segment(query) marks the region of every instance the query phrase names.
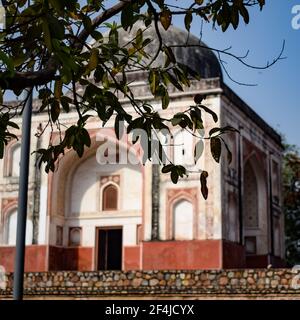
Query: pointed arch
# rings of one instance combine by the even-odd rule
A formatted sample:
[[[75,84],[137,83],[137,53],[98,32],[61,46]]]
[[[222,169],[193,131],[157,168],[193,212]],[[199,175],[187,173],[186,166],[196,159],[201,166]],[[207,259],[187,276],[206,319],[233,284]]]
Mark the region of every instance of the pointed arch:
[[[256,248],[254,253],[252,249],[247,251],[250,254],[264,254],[268,253],[268,204],[267,177],[265,167],[265,159],[263,155],[259,156],[254,149],[245,160],[243,170],[243,214],[244,236],[244,240],[246,248]]]
[[[194,208],[192,202],[186,199],[182,198],[181,198],[173,204],[173,236],[174,240],[193,240],[194,238]]]
[[[8,245],[15,245],[16,243],[17,220],[17,208],[14,208],[7,214],[5,226],[5,244]],[[32,244],[33,232],[33,226],[31,218],[27,218],[26,225],[26,245],[30,245]]]
[[[165,239],[170,240],[174,239],[181,240],[189,240],[198,238],[198,197],[197,199],[198,192],[198,188],[179,188],[177,189],[169,189],[167,192],[166,206],[165,235]],[[184,226],[185,224],[185,230],[179,230]]]
[[[9,143],[6,149],[6,154],[4,164],[4,176],[7,177],[19,177],[20,166],[21,150],[21,144],[18,140],[17,142],[14,141]]]

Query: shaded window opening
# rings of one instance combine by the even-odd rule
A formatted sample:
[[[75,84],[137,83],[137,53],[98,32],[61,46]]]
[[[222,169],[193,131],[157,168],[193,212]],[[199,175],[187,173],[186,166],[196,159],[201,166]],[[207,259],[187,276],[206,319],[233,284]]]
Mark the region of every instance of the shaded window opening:
[[[102,209],[105,211],[117,210],[118,208],[118,192],[117,187],[111,184],[110,184],[103,189],[103,198]]]

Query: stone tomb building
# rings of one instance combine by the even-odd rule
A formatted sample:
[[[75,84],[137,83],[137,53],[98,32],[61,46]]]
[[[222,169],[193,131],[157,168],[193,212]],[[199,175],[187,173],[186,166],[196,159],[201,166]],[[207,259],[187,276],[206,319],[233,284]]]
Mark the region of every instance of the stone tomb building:
[[[215,163],[210,153],[209,142],[205,142],[204,152],[196,165],[208,171],[209,198],[206,202],[201,195],[199,174],[190,174],[188,178],[180,179],[176,185],[171,182],[169,174],[159,174],[157,167],[149,162],[145,165],[120,163],[99,165],[96,155],[102,144],[116,140],[113,128],[114,121],[109,121],[103,129],[95,118],[87,123],[92,137],[92,145],[80,159],[72,150],[62,158],[55,173],[47,175],[43,170],[39,171],[35,165],[35,155],[31,156],[29,187],[29,211],[27,223],[26,271],[64,270],[213,269],[250,267],[282,266],[284,255],[284,221],[281,207],[282,203],[281,181],[282,146],[280,136],[223,82],[221,68],[217,58],[210,50],[200,47],[176,48],[174,52],[179,62],[187,64],[202,75],[201,81],[191,81],[191,87],[180,93],[172,87],[170,107],[160,114],[166,116],[185,110],[187,106],[192,105],[195,94],[207,94],[205,102],[219,117],[218,126],[230,125],[240,130],[240,134],[230,134],[225,137],[233,153],[233,161],[229,166],[225,153],[220,164]],[[4,159],[0,161],[0,264],[8,271],[13,271],[15,247],[20,151],[20,141],[13,141],[7,147]],[[190,163],[196,139],[191,135],[177,131],[173,133],[173,148],[166,148],[169,157],[177,164]],[[48,146],[51,131],[47,129],[40,139],[35,136],[36,131],[47,126],[48,112],[38,112],[40,102],[34,99],[31,146],[32,150]],[[159,102],[154,100],[145,81],[145,75],[139,72],[129,72],[128,76],[135,94],[141,99],[159,107]],[[168,44],[184,44],[187,38],[187,33],[172,26],[167,32],[162,31],[163,40]],[[61,124],[70,125],[77,121],[77,113],[72,111],[61,115]],[[210,115],[205,114],[205,128],[215,126]],[[132,150],[131,144],[120,141],[118,150]],[[120,41],[127,41],[130,37],[125,31],[120,31]],[[156,38],[152,27],[146,31],[144,37]],[[190,35],[189,43],[199,44],[199,39]],[[163,63],[163,57],[158,56],[158,63]],[[125,106],[129,102],[120,97]]]

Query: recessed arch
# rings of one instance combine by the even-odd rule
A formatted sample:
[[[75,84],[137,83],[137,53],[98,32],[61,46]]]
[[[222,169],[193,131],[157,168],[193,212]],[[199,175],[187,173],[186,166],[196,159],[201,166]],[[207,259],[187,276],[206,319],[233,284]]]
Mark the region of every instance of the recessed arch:
[[[192,216],[193,224],[192,230],[193,234],[193,239],[197,239],[199,236],[199,229],[198,222],[199,224],[198,209],[198,187],[194,187],[190,188],[172,188],[167,190],[166,207],[165,225],[165,229],[164,238],[167,240],[174,240],[174,208],[178,207],[177,208],[175,217],[180,211],[179,209],[183,207],[182,205],[179,205],[181,201],[186,201],[192,204],[193,212],[193,218]]]
[[[92,142],[91,147],[86,149],[82,158],[79,158],[75,152],[66,150],[66,153],[59,163],[55,173],[50,173],[48,182],[49,184],[48,209],[49,215],[57,215],[64,216],[71,211],[70,203],[71,203],[72,192],[69,187],[74,183],[74,174],[80,166],[96,155],[98,148],[108,140],[119,145],[120,148],[125,148],[133,156],[137,157],[139,154],[139,147],[135,145],[133,146],[129,143],[117,140],[113,129],[107,128],[99,130],[91,130],[90,133]],[[140,163],[136,165],[133,165],[143,176],[144,168]],[[100,199],[98,199],[99,206],[100,208]]]
[[[5,239],[4,243],[7,245],[10,245],[14,246],[16,243],[17,223],[17,208],[13,208],[6,214],[5,229],[4,227],[5,232],[4,237],[5,235]],[[32,244],[33,232],[33,224],[31,219],[27,217],[26,226],[26,245],[30,245]]]
[[[111,211],[118,210],[119,204],[119,186],[112,182],[108,182],[108,183],[104,185],[101,189],[101,206],[103,211]]]
[[[268,194],[267,187],[268,185],[266,171],[266,163],[265,159],[262,155],[258,155],[254,149],[247,157],[245,157],[243,169],[243,218],[244,240],[245,244],[247,239],[252,241],[256,240],[256,254],[266,254],[268,251],[268,227],[269,223],[268,212]]]
[[[173,205],[172,209],[173,221],[173,236],[174,240],[194,240],[194,210],[192,202],[184,198],[180,198]]]
[[[4,165],[4,176],[7,177],[19,177],[20,169],[21,149],[21,143],[18,141],[11,141],[6,148],[6,153]]]

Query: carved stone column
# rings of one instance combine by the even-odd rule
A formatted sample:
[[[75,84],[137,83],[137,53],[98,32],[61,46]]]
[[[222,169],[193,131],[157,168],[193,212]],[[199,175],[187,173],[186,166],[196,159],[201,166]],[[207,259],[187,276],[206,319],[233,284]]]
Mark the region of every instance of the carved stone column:
[[[158,164],[153,164],[152,167],[152,220],[151,237],[151,241],[155,241],[159,240],[159,219],[160,213],[159,215],[160,207],[160,165]]]
[[[41,171],[39,167],[38,166],[38,155],[36,152],[36,159],[34,177],[34,181],[33,202],[33,214],[32,218],[33,228],[33,236],[32,243],[34,244],[38,244],[39,228],[40,199],[41,179]],[[40,149],[41,145],[41,138],[37,136],[36,149],[36,150]],[[41,123],[38,129],[38,132],[42,130],[41,125]]]

